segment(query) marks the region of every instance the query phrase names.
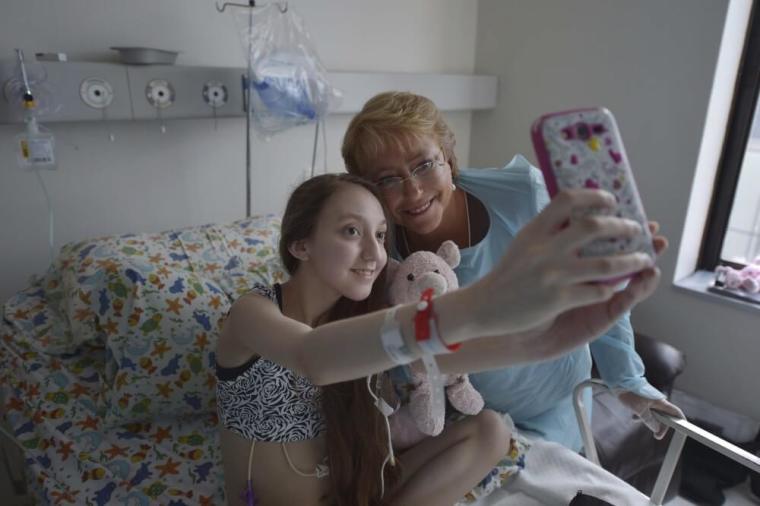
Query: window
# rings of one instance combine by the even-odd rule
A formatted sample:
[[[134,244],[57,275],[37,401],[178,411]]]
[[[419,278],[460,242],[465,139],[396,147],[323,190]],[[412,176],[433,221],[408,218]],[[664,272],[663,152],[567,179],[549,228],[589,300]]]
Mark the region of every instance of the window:
[[[739,177],[734,195],[731,211],[720,254],[720,259],[725,262],[744,264],[749,263],[760,255],[760,101],[754,112],[754,117],[747,142],[743,160],[739,169]]]
[[[748,34],[745,43],[717,179],[698,264],[699,269],[713,271],[718,265],[745,266],[760,254],[760,102],[758,98],[760,91],[760,11],[756,1],[750,15]]]

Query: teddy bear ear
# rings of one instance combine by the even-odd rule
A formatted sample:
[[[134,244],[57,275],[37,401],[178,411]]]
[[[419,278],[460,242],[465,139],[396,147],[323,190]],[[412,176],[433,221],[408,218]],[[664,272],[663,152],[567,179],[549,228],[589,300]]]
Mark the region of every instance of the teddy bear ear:
[[[437,255],[444,259],[445,262],[453,269],[457,267],[461,261],[461,257],[459,247],[452,240],[447,240],[442,243],[437,252]]]
[[[386,279],[389,284],[395,275],[397,271],[400,263],[397,259],[389,258],[386,269]]]

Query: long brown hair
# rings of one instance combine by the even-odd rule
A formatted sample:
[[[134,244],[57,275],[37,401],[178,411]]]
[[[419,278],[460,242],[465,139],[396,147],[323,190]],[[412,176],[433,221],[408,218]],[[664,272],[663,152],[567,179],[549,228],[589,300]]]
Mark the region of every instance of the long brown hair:
[[[326,438],[331,480],[330,503],[336,506],[374,506],[380,504],[380,485],[379,474],[387,454],[387,437],[384,419],[375,407],[367,389],[366,378],[324,386],[322,390],[322,408],[327,427]],[[315,230],[320,213],[328,199],[343,185],[355,184],[369,190],[383,204],[374,185],[359,177],[348,174],[326,174],[311,178],[300,185],[292,193],[283,216],[279,250],[285,268],[291,276],[297,271],[300,261],[291,254],[288,248],[293,242],[308,238]],[[354,301],[344,297],[340,298],[319,324],[368,313],[386,307],[385,268],[375,282],[368,298],[361,301]],[[398,467],[385,466],[386,489],[391,488],[401,472]],[[386,252],[391,241],[386,240]]]

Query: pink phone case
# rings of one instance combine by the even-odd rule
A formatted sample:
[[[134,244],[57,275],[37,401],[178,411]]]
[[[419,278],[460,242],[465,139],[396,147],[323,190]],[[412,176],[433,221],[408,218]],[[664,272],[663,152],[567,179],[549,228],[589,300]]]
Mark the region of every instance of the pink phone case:
[[[647,224],[647,220],[615,120],[610,111],[605,108],[598,107],[560,112],[544,115],[534,122],[531,131],[532,139],[550,196],[554,197],[560,190],[576,188],[601,188],[615,195],[619,203],[616,215],[638,221],[642,225],[643,233],[629,239],[596,240],[581,251],[581,256],[598,256],[639,251],[647,253],[654,259],[656,258]]]

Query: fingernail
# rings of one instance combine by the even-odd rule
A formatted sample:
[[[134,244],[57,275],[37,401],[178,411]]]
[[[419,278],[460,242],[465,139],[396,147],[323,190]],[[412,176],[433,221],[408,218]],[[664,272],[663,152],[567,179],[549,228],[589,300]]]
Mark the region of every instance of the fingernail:
[[[636,229],[636,231],[640,233],[643,232],[643,228],[640,222],[634,220],[628,219],[627,220],[627,221],[630,225]]]

